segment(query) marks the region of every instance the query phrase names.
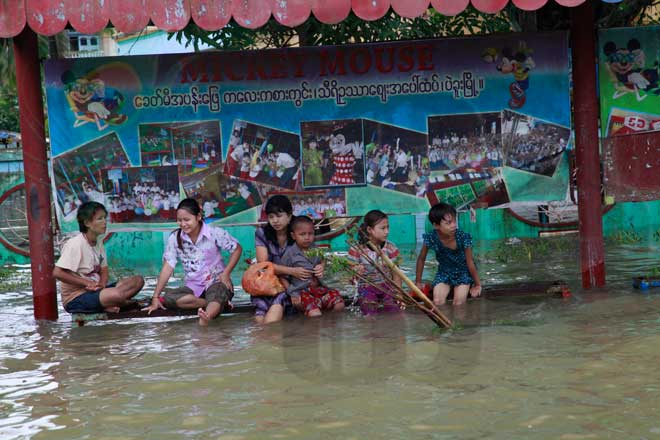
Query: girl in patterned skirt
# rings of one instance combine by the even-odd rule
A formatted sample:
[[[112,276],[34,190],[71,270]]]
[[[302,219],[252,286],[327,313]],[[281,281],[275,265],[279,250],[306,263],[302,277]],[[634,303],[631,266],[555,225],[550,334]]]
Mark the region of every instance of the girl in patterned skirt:
[[[454,287],[453,306],[463,305],[466,301],[468,293],[474,298],[481,294],[481,283],[473,257],[472,246],[472,238],[470,234],[457,229],[457,212],[452,206],[444,203],[438,203],[429,210],[429,219],[435,231],[423,234],[424,243],[417,259],[416,270],[416,283],[421,289],[421,284],[425,261],[429,249],[435,251],[438,267],[438,271],[433,282],[433,302],[437,305],[444,305],[452,287]]]
[[[361,244],[359,249],[354,247],[349,248],[349,259],[355,263],[355,269],[371,282],[358,281],[359,304],[362,313],[367,316],[374,315],[380,310],[387,312],[400,312],[400,307],[392,296],[388,294],[390,288],[378,271],[369,264],[369,260],[364,253],[372,260],[381,263],[379,254],[367,246],[367,241],[381,248],[384,254],[394,262],[398,262],[400,255],[398,248],[387,239],[389,234],[389,221],[387,215],[379,210],[372,210],[365,215],[361,226]],[[390,273],[391,278],[397,285],[401,286],[401,278],[394,273]]]

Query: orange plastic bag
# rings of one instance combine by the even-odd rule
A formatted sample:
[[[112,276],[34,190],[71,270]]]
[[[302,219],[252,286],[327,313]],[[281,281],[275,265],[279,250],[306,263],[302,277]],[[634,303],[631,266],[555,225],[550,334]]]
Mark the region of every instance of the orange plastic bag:
[[[421,290],[428,298],[432,299],[432,288],[430,284],[426,283],[424,283],[423,287]],[[420,300],[419,296],[416,292],[411,290],[409,293],[413,298]]]
[[[271,262],[264,262],[251,265],[243,275],[241,283],[244,290],[249,294],[255,296],[274,296],[286,290],[279,279],[275,274],[274,267]]]

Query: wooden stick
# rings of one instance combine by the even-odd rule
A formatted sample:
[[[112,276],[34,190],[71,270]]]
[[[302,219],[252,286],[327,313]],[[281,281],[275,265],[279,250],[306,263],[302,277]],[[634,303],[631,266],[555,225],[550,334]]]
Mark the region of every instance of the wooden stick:
[[[358,250],[362,256],[380,275],[389,289],[383,290],[381,286],[376,284],[370,279],[361,274],[357,271],[353,270],[349,265],[348,270],[355,276],[367,284],[379,290],[383,293],[392,297],[396,300],[409,306],[416,307],[426,314],[435,324],[441,327],[446,327],[447,323],[443,321],[443,317],[437,313],[437,309],[433,308],[430,309],[420,302],[414,300],[412,296],[392,280],[392,272],[386,274],[382,265],[378,263],[370,257],[368,253],[364,251],[362,246],[350,240],[349,244]]]
[[[422,301],[441,318],[443,325],[448,328],[451,327],[452,323],[450,319],[441,312],[435,305],[405,274],[397,265],[393,263],[389,257],[383,253],[381,249],[376,247],[376,246],[368,240],[367,244],[371,249],[378,253],[381,258],[391,270],[403,280],[413,292],[415,292]]]

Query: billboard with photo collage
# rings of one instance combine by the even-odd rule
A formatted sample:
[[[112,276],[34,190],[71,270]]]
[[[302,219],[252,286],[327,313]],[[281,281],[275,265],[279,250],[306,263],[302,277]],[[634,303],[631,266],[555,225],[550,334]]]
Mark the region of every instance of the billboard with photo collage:
[[[567,160],[561,160],[569,143],[570,120],[568,42],[566,33],[538,33],[477,38],[443,39],[274,50],[55,60],[46,62],[46,83],[56,208],[64,229],[75,229],[75,208],[89,199],[104,201],[123,213],[113,216],[111,228],[148,228],[171,222],[170,205],[184,197],[197,198],[209,221],[235,219],[237,223],[257,220],[268,194],[283,193],[291,195],[300,211],[314,211],[317,216],[357,216],[375,208],[391,213],[425,212],[433,201],[446,200],[464,209],[473,202],[491,208],[524,200],[557,200],[565,197]],[[123,202],[125,189],[134,190],[137,179],[139,196]],[[139,188],[156,180],[160,195]],[[178,189],[172,194],[172,178],[178,178]],[[140,167],[143,171],[115,171]]]

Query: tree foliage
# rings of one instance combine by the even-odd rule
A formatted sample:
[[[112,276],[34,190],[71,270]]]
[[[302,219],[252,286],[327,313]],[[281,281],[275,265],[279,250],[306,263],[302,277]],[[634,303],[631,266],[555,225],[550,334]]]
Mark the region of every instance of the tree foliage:
[[[15,66],[13,60],[13,49],[11,45],[12,40],[6,39],[0,39],[0,130],[19,132],[18,109],[18,105],[16,93],[16,85]]]
[[[12,40],[0,38],[0,130],[20,132],[18,106],[18,100],[16,84],[16,70]],[[39,36],[38,45],[40,59],[46,58],[48,54],[48,41],[47,37]]]
[[[14,89],[16,88],[15,67],[13,54],[12,39],[0,39],[0,90],[6,87]]]
[[[222,50],[237,50],[302,46],[331,45],[472,35],[482,35],[507,32],[548,31],[570,28],[570,8],[563,7],[555,2],[548,2],[543,8],[532,12],[520,10],[511,3],[497,15],[483,14],[470,6],[461,14],[451,17],[443,16],[431,8],[422,17],[411,19],[402,18],[391,11],[382,18],[371,22],[363,21],[352,13],[343,22],[333,25],[322,24],[312,16],[303,24],[294,28],[283,26],[272,18],[261,28],[254,30],[243,28],[233,21],[219,31],[207,32],[197,27],[192,21],[185,29],[169,36],[198,50],[204,44]],[[597,2],[596,20],[599,28],[633,26],[658,23],[657,11],[660,7],[660,0],[627,0],[616,4]],[[657,15],[652,15],[655,6]]]
[[[15,90],[9,87],[0,86],[0,130],[16,132],[20,131],[18,107],[18,102]]]
[[[658,24],[660,23],[660,0],[627,0],[614,4],[600,2],[597,21],[600,28],[605,28],[635,26]]]
[[[254,30],[243,28],[233,21],[218,31],[208,32],[198,28],[192,21],[184,30],[170,35],[179,41],[192,46],[197,50],[204,44],[223,50],[237,50],[267,48],[282,48],[296,46],[336,45],[383,41],[419,39],[437,37],[486,34],[514,31],[508,10],[496,15],[483,14],[470,7],[463,13],[454,17],[444,16],[431,9],[421,17],[413,19],[403,18],[391,11],[382,18],[373,22],[363,21],[352,13],[343,21],[334,25],[323,24],[312,16],[304,23],[299,26],[291,28],[282,25],[272,18],[261,28]]]

